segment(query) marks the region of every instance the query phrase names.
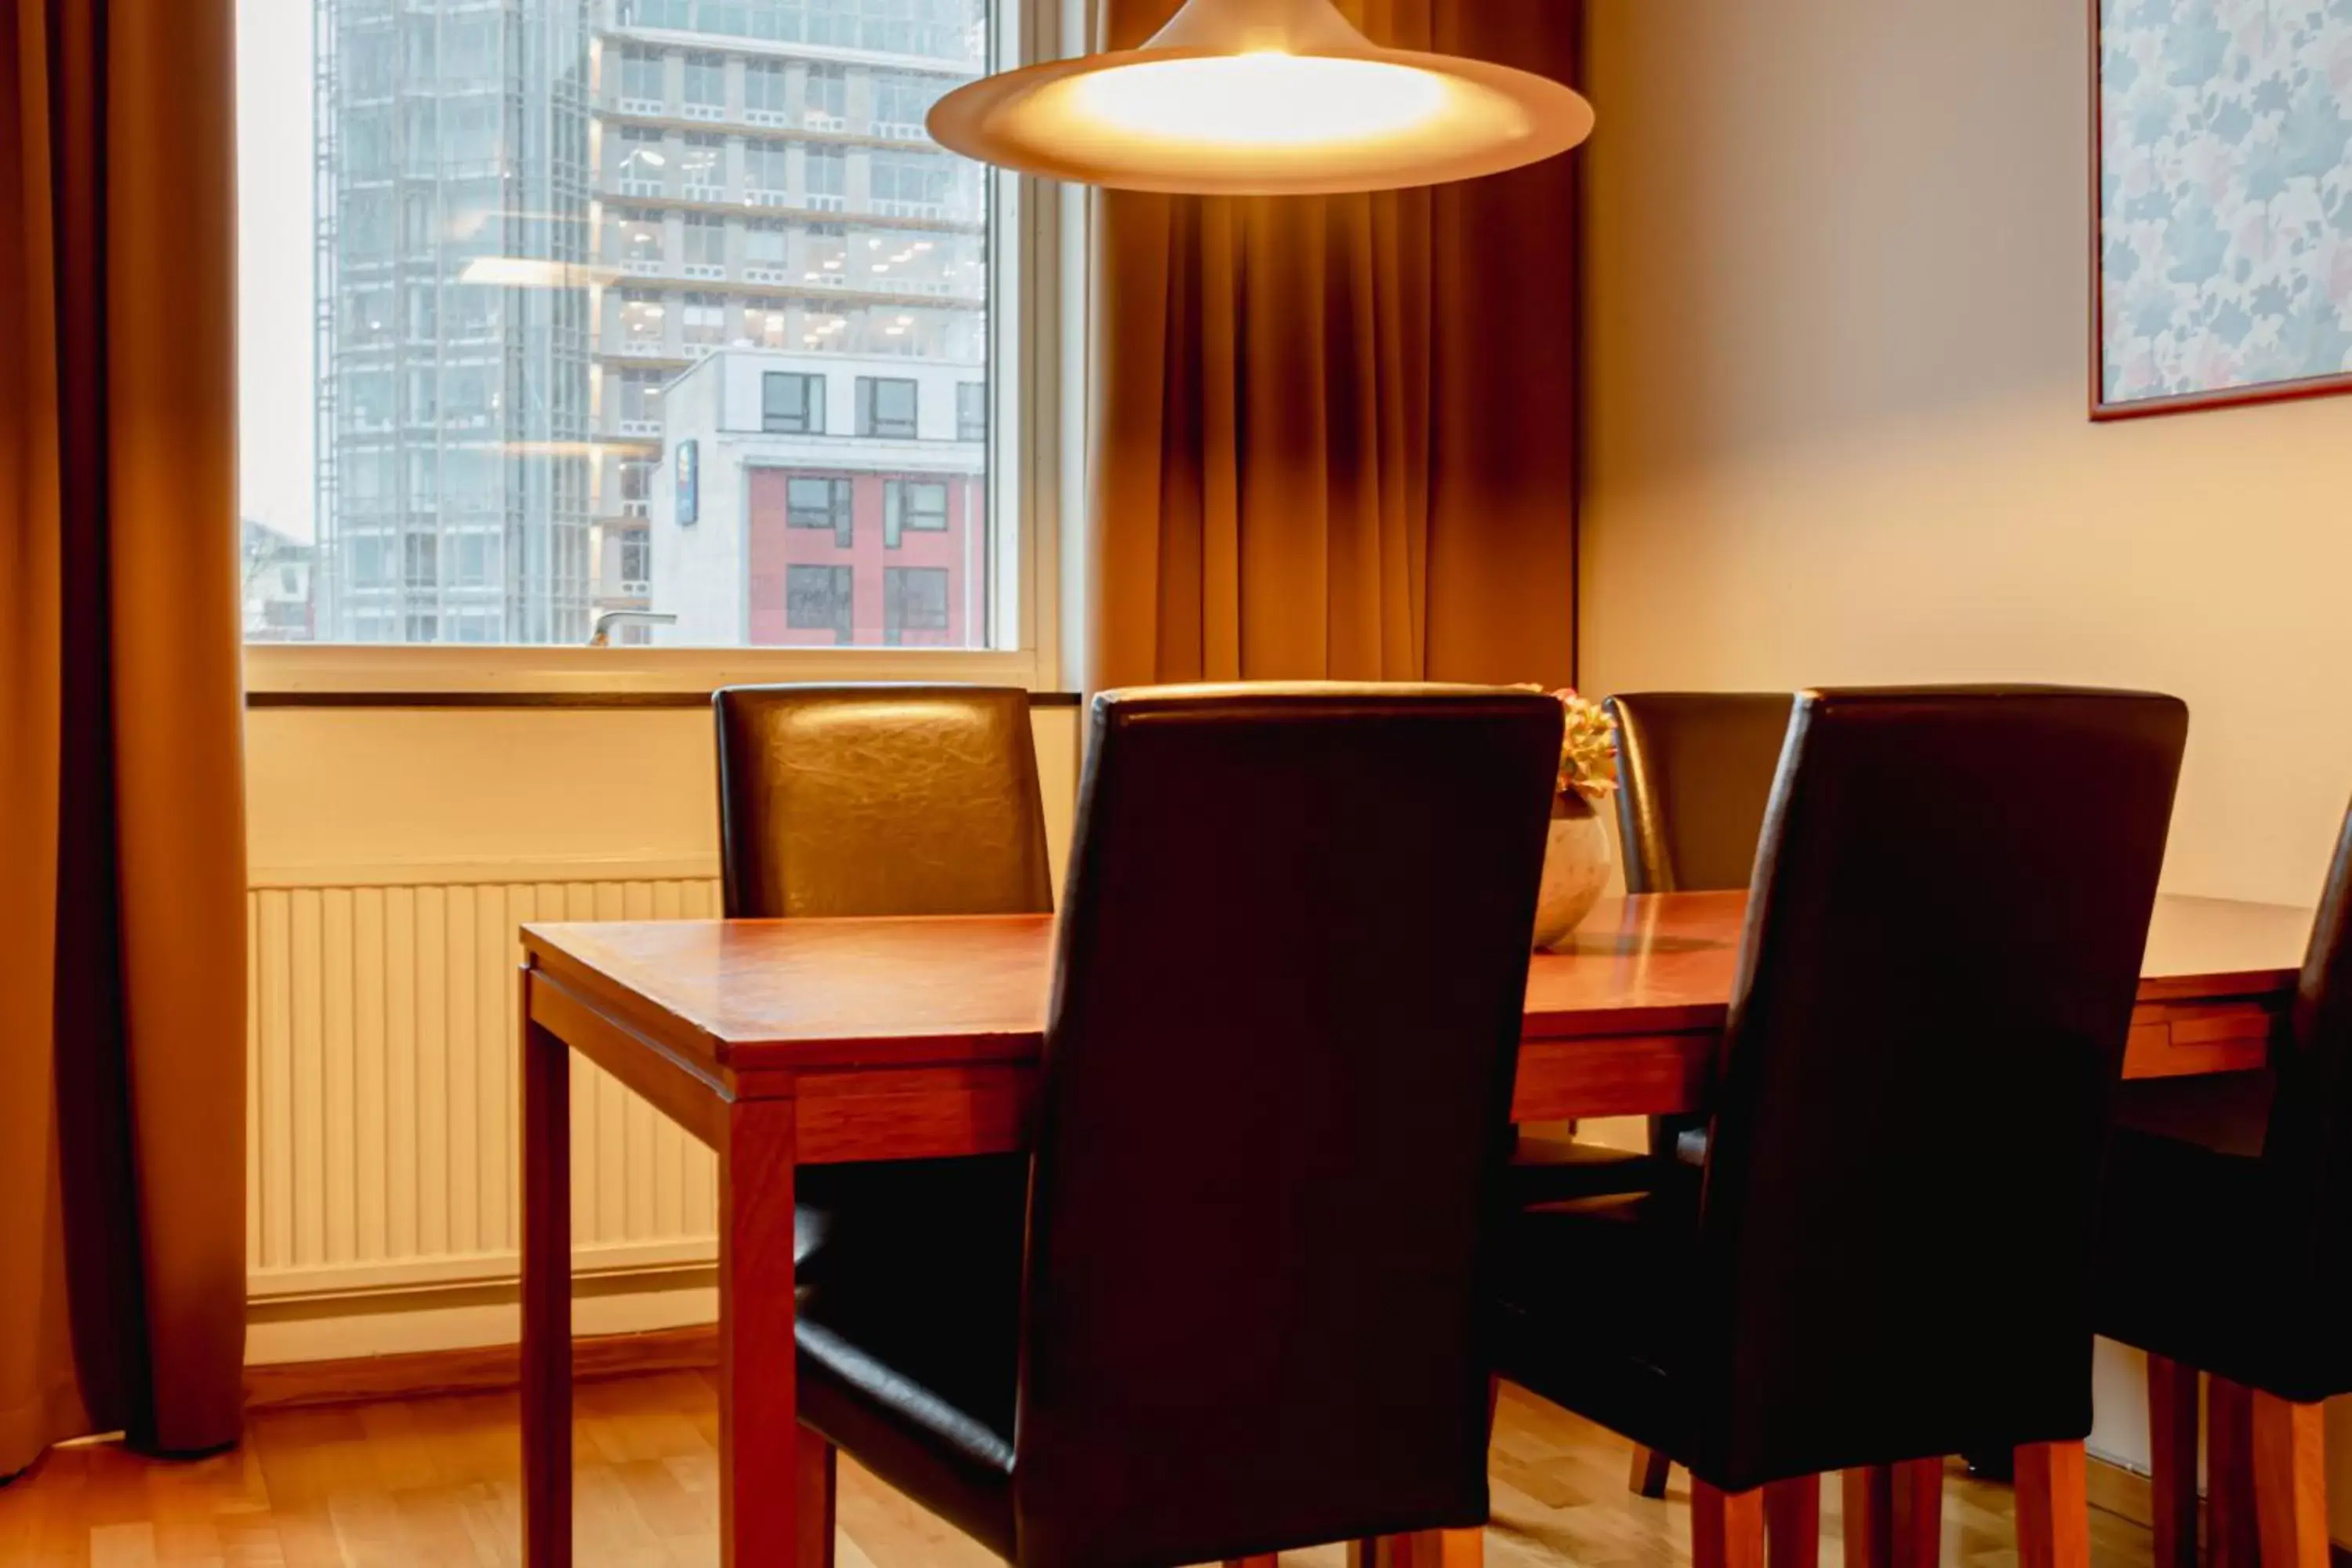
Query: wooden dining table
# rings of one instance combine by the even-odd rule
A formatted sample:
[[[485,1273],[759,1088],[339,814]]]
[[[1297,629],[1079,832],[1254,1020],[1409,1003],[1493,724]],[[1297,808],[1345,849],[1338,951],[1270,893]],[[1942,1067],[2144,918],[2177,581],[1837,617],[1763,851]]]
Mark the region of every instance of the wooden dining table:
[[[590,1058],[716,1151],[719,1164],[720,1542],[725,1564],[793,1563],[799,1520],[824,1472],[801,1462],[794,1384],[793,1169],[803,1163],[979,1154],[1024,1148],[1037,1092],[1055,937],[1051,917],[1012,917],[563,923],[523,927],[523,1415],[526,1563],[542,1568],[571,1561],[570,1053]],[[1556,951],[1537,952],[1529,973],[1513,1112],[1518,1122],[1705,1110],[1733,983],[1746,895],[1692,892],[1606,901]],[[2167,896],[2155,910],[2127,1047],[2126,1075],[2145,1079],[2258,1068],[2291,1001],[2311,915],[2299,908]],[[1169,976],[1171,986],[1205,983],[1191,972]]]

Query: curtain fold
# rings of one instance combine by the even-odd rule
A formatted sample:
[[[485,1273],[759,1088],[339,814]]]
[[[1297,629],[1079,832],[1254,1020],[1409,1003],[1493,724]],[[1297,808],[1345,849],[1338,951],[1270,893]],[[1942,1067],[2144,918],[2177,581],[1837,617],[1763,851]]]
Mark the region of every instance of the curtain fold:
[[[233,1441],[238,1433],[244,1329],[245,949],[239,614],[236,573],[233,0],[20,0],[0,42],[0,111],[9,134],[0,184],[0,1478],[21,1469],[58,1439],[119,1427],[146,1448],[193,1453]]]
[[[1106,190],[1096,196],[1090,305],[1093,353],[1088,551],[1088,685],[1093,689],[1157,680],[1306,679],[1530,680],[1562,686],[1574,673],[1575,153],[1519,171],[1461,184],[1329,197],[1203,198]],[[1376,42],[1489,58],[1573,81],[1580,10],[1564,0],[1341,0]],[[1136,47],[1174,11],[1177,0],[1101,0],[1099,47]]]

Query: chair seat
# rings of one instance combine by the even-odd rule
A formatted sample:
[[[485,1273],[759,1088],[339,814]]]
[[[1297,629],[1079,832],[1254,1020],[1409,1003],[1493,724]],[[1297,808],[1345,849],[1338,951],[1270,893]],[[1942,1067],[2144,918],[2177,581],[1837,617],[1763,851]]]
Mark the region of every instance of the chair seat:
[[[800,1418],[885,1481],[1009,1560],[1014,1555],[1012,1477],[1027,1159],[1017,1156],[808,1167],[800,1172],[794,1218]]]
[[[1639,1194],[1686,1176],[1705,1165],[1706,1134],[1703,1125],[1675,1139],[1670,1162],[1645,1152],[1622,1150],[1567,1137],[1547,1136],[1520,1131],[1507,1177],[1511,1201],[1517,1206]]]
[[[1543,1204],[1514,1215],[1504,1234],[1497,1369],[1500,1374],[1640,1444],[1688,1462],[1678,1363],[1686,1339],[1689,1279],[1697,1220],[1698,1182],[1676,1179],[1651,1191]]]
[[[2146,1351],[2292,1400],[2306,1402],[2352,1391],[2352,1356],[2342,1344],[2340,1297],[2321,1286],[2303,1291],[2264,1290],[2256,1283],[2295,1273],[2292,1259],[2304,1245],[2304,1196],[2285,1183],[2278,1167],[2255,1157],[2135,1128],[2118,1128],[2111,1139],[2102,1204],[2094,1305],[2095,1331]]]

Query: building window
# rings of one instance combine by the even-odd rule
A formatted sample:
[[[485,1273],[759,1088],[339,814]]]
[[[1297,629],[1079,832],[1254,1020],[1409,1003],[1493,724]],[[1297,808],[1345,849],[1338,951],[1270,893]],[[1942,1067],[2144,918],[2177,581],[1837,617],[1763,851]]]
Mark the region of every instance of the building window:
[[[949,572],[943,568],[921,567],[886,567],[884,579],[885,645],[901,646],[906,632],[946,632],[949,628]]]
[[[750,141],[745,143],[745,176],[747,188],[751,192],[782,196],[790,191],[789,152],[786,144],[779,142]]]
[[[683,617],[658,643],[687,648],[836,638],[784,635],[784,565],[851,565],[836,540],[867,551],[854,643],[881,644],[884,534],[901,545],[887,560],[945,572],[955,631],[929,629],[922,587],[907,640],[1018,646],[1035,575],[990,569],[1024,556],[1015,517],[992,515],[989,460],[1036,401],[993,363],[989,195],[1005,186],[927,141],[922,123],[941,92],[990,68],[992,40],[1045,36],[1007,0],[289,0],[269,16],[309,69],[248,71],[238,84],[240,232],[241,517],[315,550],[295,584],[268,575],[277,635],[323,640],[583,643],[601,602],[647,563],[629,535],[669,510],[689,442],[740,549],[688,550],[673,564],[664,522],[661,607]],[[1055,311],[1020,312],[1019,363],[1059,364]],[[755,458],[756,510],[739,438],[807,457]]]
[[[404,582],[410,590],[431,590],[438,585],[437,559],[437,536],[430,534],[410,534],[404,541]]]
[[[842,150],[836,147],[811,147],[804,150],[804,193],[811,197],[831,198],[833,206],[837,210],[839,199],[846,193],[845,158]]]
[[[502,542],[497,534],[478,530],[452,536],[451,584],[454,587],[477,588],[496,585],[499,576]]]
[[[810,65],[807,70],[803,100],[804,122],[813,129],[841,130],[845,123],[846,103],[846,77],[845,68],[838,64]]]
[[[646,529],[633,529],[620,535],[618,553],[622,594],[637,597],[647,592],[651,572],[650,540]]]
[[[720,294],[689,293],[684,297],[681,323],[683,341],[689,345],[719,345],[725,341],[725,299]]]
[[[780,63],[754,61],[746,65],[744,75],[745,108],[750,114],[758,119],[781,118],[786,110],[786,72]]]
[[[902,76],[882,76],[876,79],[874,119],[877,127],[919,134],[929,110],[940,95],[938,88],[928,79]]]
[[[925,216],[937,216],[929,211],[945,207],[951,175],[948,159],[926,153],[877,153],[869,160],[869,191],[877,212],[899,212],[922,208]]]
[[[763,374],[762,431],[778,434],[821,434],[824,433],[824,377],[815,374],[769,372]]]
[[[620,96],[629,106],[653,108],[662,105],[667,96],[663,57],[656,51],[632,47],[622,51]]]
[[[918,382],[911,378],[860,377],[856,380],[857,436],[911,439],[917,437]]]
[[[711,215],[688,214],[684,220],[683,232],[684,262],[690,268],[709,268],[724,269],[726,221]]]
[[[744,257],[748,265],[782,268],[787,261],[787,226],[781,221],[770,219],[754,219],[747,226],[744,240]]]
[[[885,485],[885,548],[898,548],[902,531],[945,531],[949,520],[949,486],[943,481],[889,479]]]
[[[854,569],[848,566],[791,564],[787,570],[786,596],[786,627],[795,631],[833,631],[836,644],[849,644],[853,639],[854,592]]]
[[[723,113],[725,103],[725,57],[717,54],[695,53],[687,57],[685,68],[685,101],[690,112],[696,110]]]
[[[854,541],[853,484],[845,478],[814,478],[795,476],[788,481],[786,500],[787,525],[793,529],[832,530],[836,548],[848,549]]]

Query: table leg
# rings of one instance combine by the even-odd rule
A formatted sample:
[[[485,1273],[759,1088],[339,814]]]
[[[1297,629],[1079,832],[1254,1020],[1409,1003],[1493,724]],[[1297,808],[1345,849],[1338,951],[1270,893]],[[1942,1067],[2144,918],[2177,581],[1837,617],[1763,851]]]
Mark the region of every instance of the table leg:
[[[552,1033],[530,1020],[527,975],[521,1055],[524,1205],[521,1268],[522,1336],[520,1366],[525,1562],[530,1568],[567,1568],[572,1562],[571,1215],[569,1136],[569,1047]]]
[[[719,1268],[721,1562],[725,1568],[761,1568],[795,1561],[801,1474],[795,1378],[793,1258],[794,1102],[789,1099],[741,1100],[730,1106],[722,1159]]]

